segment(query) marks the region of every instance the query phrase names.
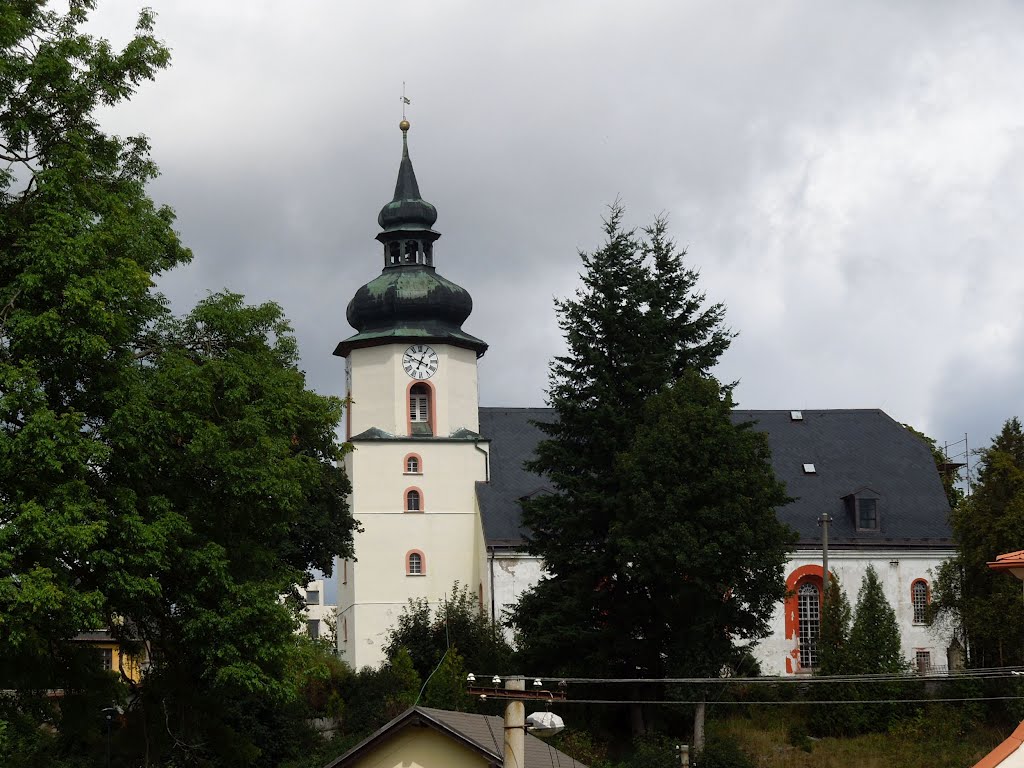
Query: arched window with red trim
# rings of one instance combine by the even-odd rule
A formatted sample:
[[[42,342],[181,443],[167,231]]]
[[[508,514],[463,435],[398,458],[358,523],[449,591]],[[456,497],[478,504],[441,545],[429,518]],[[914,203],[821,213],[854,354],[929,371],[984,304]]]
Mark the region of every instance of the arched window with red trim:
[[[403,472],[406,474],[422,474],[423,468],[423,464],[421,456],[415,453],[411,453],[406,455],[403,461]]]
[[[422,491],[417,488],[411,488],[406,490],[404,497],[404,508],[406,512],[424,512],[424,503]]]
[[[823,571],[821,565],[805,564],[790,572],[786,580],[787,593],[784,604],[785,638],[793,642],[785,660],[786,673],[811,672],[818,664],[818,645],[820,634],[823,579]]]
[[[928,582],[923,579],[916,579],[911,586],[911,599],[913,610],[913,624],[923,624],[927,623],[927,611],[930,600],[930,592]]]
[[[426,568],[425,557],[422,551],[418,550],[411,550],[406,555],[406,574],[409,576],[421,576],[426,574]]]

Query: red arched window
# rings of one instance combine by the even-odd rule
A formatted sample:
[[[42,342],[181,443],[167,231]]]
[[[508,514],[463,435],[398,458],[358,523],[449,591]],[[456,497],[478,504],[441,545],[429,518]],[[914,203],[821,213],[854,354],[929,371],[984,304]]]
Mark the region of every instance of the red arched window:
[[[797,568],[789,574],[786,581],[787,593],[784,606],[785,638],[793,643],[785,661],[786,673],[812,671],[818,664],[818,645],[821,623],[821,605],[823,581],[821,565],[807,564]]]
[[[927,623],[927,608],[930,601],[930,592],[928,582],[923,579],[916,579],[911,586],[911,593],[913,612],[913,623],[918,624],[922,624]]]
[[[423,464],[421,456],[415,453],[410,453],[403,459],[403,472],[406,474],[422,474],[423,468]]]
[[[426,574],[425,558],[424,554],[418,550],[411,550],[406,555],[406,574],[410,576],[420,576]]]
[[[411,488],[406,490],[405,495],[405,512],[424,512],[423,494],[421,490],[417,488]]]

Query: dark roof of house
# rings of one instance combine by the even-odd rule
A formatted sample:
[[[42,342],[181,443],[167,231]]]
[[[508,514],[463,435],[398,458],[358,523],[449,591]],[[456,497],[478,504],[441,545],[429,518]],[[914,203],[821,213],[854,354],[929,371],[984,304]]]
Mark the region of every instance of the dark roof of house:
[[[821,532],[817,520],[825,511],[831,515],[830,547],[920,547],[947,548],[952,546],[948,502],[929,446],[879,409],[802,410],[802,419],[794,420],[789,410],[734,410],[734,422],[754,422],[754,428],[767,433],[775,473],[795,500],[778,511],[779,518],[797,531],[802,546],[820,546]],[[552,492],[547,480],[522,468],[543,436],[533,422],[553,420],[552,409],[480,408],[480,433],[491,440],[490,482],[476,485],[488,545],[518,547],[528,533],[521,524],[520,499],[536,493]],[[857,531],[849,498],[859,494],[877,498],[880,528],[877,532]],[[814,464],[814,473],[805,472],[803,464]]]
[[[447,735],[480,754],[495,765],[501,765],[503,758],[503,743],[504,723],[501,717],[414,706],[404,712],[344,754],[327,764],[324,768],[344,768],[388,737],[407,727],[415,725],[429,727]],[[567,768],[588,768],[583,764],[528,733],[525,740],[525,768],[546,768],[552,764]]]

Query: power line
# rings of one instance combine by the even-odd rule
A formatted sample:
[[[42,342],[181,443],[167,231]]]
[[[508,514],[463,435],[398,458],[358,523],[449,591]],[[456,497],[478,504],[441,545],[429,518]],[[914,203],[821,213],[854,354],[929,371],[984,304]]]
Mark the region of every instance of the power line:
[[[775,676],[765,677],[663,678],[587,678],[534,675],[523,675],[529,679],[556,679],[565,683],[594,685],[615,684],[653,685],[660,684],[685,685],[734,684],[771,684],[803,685],[821,683],[917,682],[949,682],[967,680],[1011,679],[1024,675],[1024,667],[994,667],[943,673],[922,673],[912,672],[868,674]]]
[[[942,703],[1016,700],[1024,700],[1024,696],[1002,696],[1000,697],[962,697],[906,699],[884,699],[862,700],[854,699],[832,700],[792,700],[788,701],[764,700],[722,701],[716,700],[703,702],[707,704],[742,705],[819,705],[864,704]],[[630,700],[568,699],[559,703],[568,704],[626,705],[694,705],[702,702],[695,700]]]

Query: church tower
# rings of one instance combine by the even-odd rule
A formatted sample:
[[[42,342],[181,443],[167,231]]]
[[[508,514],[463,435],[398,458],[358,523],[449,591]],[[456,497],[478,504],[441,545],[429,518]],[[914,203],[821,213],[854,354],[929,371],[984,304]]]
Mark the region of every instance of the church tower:
[[[436,208],[422,199],[408,151],[409,122],[401,121],[403,149],[394,196],[380,211],[378,241],[382,244],[383,268],[380,275],[359,289],[347,307],[347,320],[357,332],[339,343],[333,354],[345,358],[348,405],[346,416],[348,438],[354,449],[346,458],[346,469],[352,484],[351,508],[362,529],[355,537],[355,561],[341,561],[338,570],[338,654],[356,669],[383,661],[382,643],[411,597],[439,603],[456,581],[484,597],[484,543],[475,494],[475,482],[487,480],[489,444],[479,436],[477,361],[488,345],[460,328],[473,310],[469,292],[437,273],[434,262]]]

